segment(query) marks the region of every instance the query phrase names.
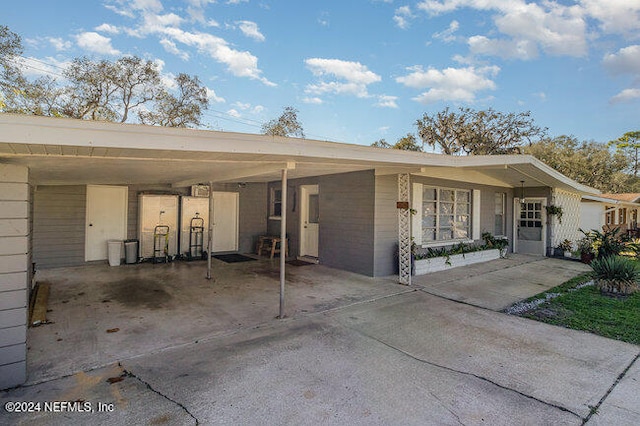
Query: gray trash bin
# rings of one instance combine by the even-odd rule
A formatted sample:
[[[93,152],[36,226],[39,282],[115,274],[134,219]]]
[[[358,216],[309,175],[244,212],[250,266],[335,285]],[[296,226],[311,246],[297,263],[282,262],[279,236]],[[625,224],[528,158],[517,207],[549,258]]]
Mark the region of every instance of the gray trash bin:
[[[129,240],[125,240],[124,244],[125,246],[125,264],[134,264],[138,262],[138,249],[139,241],[136,239],[131,239]]]

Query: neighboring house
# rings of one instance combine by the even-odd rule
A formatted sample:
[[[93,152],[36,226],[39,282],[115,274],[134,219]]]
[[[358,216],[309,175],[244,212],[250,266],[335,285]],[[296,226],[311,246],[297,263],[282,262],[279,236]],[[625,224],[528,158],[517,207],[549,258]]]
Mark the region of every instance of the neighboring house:
[[[625,193],[617,194],[583,195],[581,206],[581,229],[588,230],[594,229],[600,231],[618,228],[623,232],[628,232],[637,236],[638,230],[638,213],[640,209],[640,193]]]
[[[0,345],[0,388],[25,381],[26,313],[32,261],[38,269],[81,264],[107,258],[107,239],[139,238],[140,194],[191,195],[192,185],[210,184],[213,190],[216,241],[225,241],[216,251],[253,252],[260,236],[279,234],[284,213],[290,256],[310,257],[327,266],[372,276],[398,274],[398,251],[408,250],[412,242],[425,248],[479,240],[483,231],[508,238],[512,252],[545,255],[563,239],[577,240],[580,221],[580,201],[583,196],[598,196],[598,191],[575,182],[531,156],[517,155],[460,157],[291,138],[4,114],[0,114]],[[546,205],[563,206],[562,223],[546,214]],[[407,284],[406,269],[410,260],[400,255],[400,280]],[[287,200],[282,199],[283,181],[286,185]],[[176,243],[171,254],[179,254]]]

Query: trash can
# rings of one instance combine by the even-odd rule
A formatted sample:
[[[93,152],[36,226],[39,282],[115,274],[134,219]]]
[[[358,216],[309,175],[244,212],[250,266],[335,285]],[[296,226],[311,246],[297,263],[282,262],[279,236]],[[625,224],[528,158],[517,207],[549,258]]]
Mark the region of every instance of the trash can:
[[[108,260],[110,266],[119,266],[121,262],[122,252],[122,240],[108,240]]]
[[[125,240],[124,244],[125,248],[125,264],[134,264],[138,262],[138,251],[139,241],[136,239],[128,239],[130,240]]]

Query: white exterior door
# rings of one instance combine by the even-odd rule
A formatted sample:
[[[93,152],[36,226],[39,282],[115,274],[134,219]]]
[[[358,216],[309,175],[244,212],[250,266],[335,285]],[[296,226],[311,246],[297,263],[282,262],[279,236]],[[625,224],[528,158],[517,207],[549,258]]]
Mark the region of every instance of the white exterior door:
[[[238,192],[213,192],[214,207],[213,210],[213,231],[212,235],[213,241],[213,248],[212,252],[217,252],[238,251],[239,196]],[[207,239],[204,244],[207,248],[208,241]]]
[[[546,241],[546,208],[546,198],[527,198],[523,204],[517,197],[514,201],[515,243],[514,251],[522,254],[545,255]]]
[[[319,190],[318,185],[303,185],[300,190],[301,192],[301,209],[300,249],[300,256],[318,257],[319,237]]]
[[[87,185],[86,212],[85,261],[103,260],[108,258],[107,241],[111,239],[125,240],[127,235],[127,208],[128,188],[123,186],[111,186]]]
[[[181,199],[181,216],[180,239],[180,253],[187,256],[190,252],[190,244],[202,244],[202,250],[207,252],[209,221],[209,198],[184,196]],[[201,236],[191,235],[191,221],[196,215],[204,220],[204,228]],[[191,253],[192,256],[196,254]],[[202,237],[201,241],[198,240]]]

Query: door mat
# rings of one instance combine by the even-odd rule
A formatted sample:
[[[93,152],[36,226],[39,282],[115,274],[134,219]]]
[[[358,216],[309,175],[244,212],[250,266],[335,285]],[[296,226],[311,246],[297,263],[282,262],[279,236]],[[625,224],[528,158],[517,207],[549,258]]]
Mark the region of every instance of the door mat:
[[[213,255],[212,257],[225,262],[228,263],[234,263],[251,261],[255,261],[256,259],[240,254],[238,254],[232,253],[234,254],[229,254]]]
[[[295,260],[291,260],[286,262],[286,264],[293,266],[302,266],[313,265],[316,263],[307,262],[302,260],[296,259]]]

